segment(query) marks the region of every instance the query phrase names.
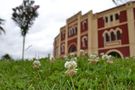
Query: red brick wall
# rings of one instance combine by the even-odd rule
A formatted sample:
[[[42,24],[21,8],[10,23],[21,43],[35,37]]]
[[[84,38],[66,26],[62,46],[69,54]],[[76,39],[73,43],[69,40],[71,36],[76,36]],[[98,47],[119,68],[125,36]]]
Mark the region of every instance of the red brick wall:
[[[61,41],[65,40],[65,31],[62,31],[61,34]]]
[[[98,30],[98,48],[100,48],[104,47],[104,42],[103,37],[102,33],[103,35],[104,30],[100,30],[99,32]]]
[[[127,20],[127,11],[125,9],[124,11],[120,11],[120,14],[119,19],[120,23],[128,21]]]
[[[98,28],[100,28],[104,27],[104,21],[103,17],[98,18],[98,22],[97,20],[98,24]]]
[[[68,41],[68,46],[72,43],[76,43],[77,45],[77,38],[73,39]]]
[[[128,36],[129,38],[128,33],[128,27],[127,24],[119,26],[122,30],[122,34],[121,38],[122,44],[129,44],[129,40]]]
[[[114,48],[101,50],[98,51],[99,55],[101,53],[105,53],[110,50],[115,49],[119,51],[123,54],[124,57],[126,57],[130,56],[129,47],[128,46],[126,47]]]

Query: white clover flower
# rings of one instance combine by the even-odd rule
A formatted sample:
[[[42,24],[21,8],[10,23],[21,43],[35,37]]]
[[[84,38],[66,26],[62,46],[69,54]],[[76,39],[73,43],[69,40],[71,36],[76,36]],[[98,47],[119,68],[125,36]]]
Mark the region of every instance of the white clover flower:
[[[97,55],[95,54],[90,54],[89,58],[92,59],[96,59],[97,57]]]
[[[33,63],[33,68],[38,69],[40,69],[38,68],[42,65],[41,64],[39,60],[35,60]]]
[[[107,60],[111,60],[112,58],[111,54],[110,56],[109,54],[107,57]]]
[[[89,57],[88,61],[91,63],[95,64],[99,61],[99,57],[95,54],[90,54]]]
[[[104,54],[103,56],[102,54],[102,59],[105,60],[107,60],[108,56],[109,55]]]
[[[102,58],[104,61],[105,59],[108,64],[112,64],[113,62],[113,57],[110,55],[103,55]]]
[[[64,65],[65,68],[69,68],[70,67],[69,64],[70,66],[69,62],[70,61],[66,61]]]
[[[71,61],[66,61],[65,65],[64,63],[65,68],[70,69],[76,68],[77,67],[77,63],[73,60]]]
[[[104,54],[102,57],[103,60],[112,60],[112,56],[110,55]]]
[[[77,68],[77,63],[75,61],[71,60],[72,61],[66,61],[65,65],[64,65],[66,69],[67,67],[67,71],[65,73],[66,75],[71,77],[75,75],[76,75],[77,71],[76,66]]]

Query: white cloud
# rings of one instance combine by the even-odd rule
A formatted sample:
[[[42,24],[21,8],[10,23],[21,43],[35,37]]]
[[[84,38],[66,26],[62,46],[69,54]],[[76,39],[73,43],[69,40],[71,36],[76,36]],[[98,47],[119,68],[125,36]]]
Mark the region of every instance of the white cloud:
[[[93,10],[93,12],[98,12],[114,6],[114,4],[110,1],[112,0],[35,0],[35,4],[40,5],[40,7],[38,11],[39,13],[39,17],[35,20],[34,24],[30,29],[28,35],[27,33],[26,42],[26,48],[30,46],[32,46],[25,52],[26,54],[26,58],[29,58],[37,56],[46,56],[49,54],[47,53],[52,53],[53,47],[53,40],[55,36],[59,33],[59,28],[66,24],[66,19],[70,17],[80,11],[84,12],[83,13],[83,14],[91,10]],[[20,30],[11,19],[12,9],[13,8],[20,5],[21,4],[23,0],[0,0],[0,11],[2,12],[0,15],[0,17],[6,19],[5,25],[4,26],[6,30],[6,35],[1,35],[0,38],[0,55],[7,53],[11,54],[12,56],[16,58],[20,58],[21,57],[22,43],[22,38],[20,32]]]

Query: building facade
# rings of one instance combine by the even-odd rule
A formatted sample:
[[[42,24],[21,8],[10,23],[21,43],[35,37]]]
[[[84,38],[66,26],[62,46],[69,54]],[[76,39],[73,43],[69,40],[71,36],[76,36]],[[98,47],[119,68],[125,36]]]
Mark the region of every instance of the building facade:
[[[83,15],[81,14],[83,13],[79,12],[66,20],[66,25],[60,28],[60,32],[59,35],[56,36],[54,40],[54,47],[53,54],[54,52],[54,57],[61,57],[69,55],[71,53],[75,53],[78,57],[80,54],[81,50],[82,50],[89,55],[93,53],[100,55],[101,53],[115,55],[121,57],[130,57],[135,56],[135,2],[128,2],[128,3],[109,9],[98,13],[94,13],[91,11]]]

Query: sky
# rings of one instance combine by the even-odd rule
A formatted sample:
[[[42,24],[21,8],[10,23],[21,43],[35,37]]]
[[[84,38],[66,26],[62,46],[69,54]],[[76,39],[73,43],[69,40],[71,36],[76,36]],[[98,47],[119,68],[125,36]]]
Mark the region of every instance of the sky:
[[[40,7],[38,10],[39,15],[34,22],[33,26],[30,28],[28,33],[26,37],[25,52],[25,58],[41,57],[45,57],[49,55],[47,54],[51,54],[52,56],[53,50],[53,44],[54,38],[58,35],[60,27],[66,25],[66,19],[72,16],[77,13],[77,12],[82,11],[82,14],[84,14],[91,10],[95,13],[98,12],[111,8],[115,6],[113,2],[110,0],[35,0],[35,5],[40,5]],[[6,32],[6,34],[1,34],[0,37],[0,57],[3,55],[8,53],[10,55],[14,58],[16,59],[20,59],[21,58],[22,46],[22,37],[20,31],[20,29],[11,18],[13,13],[12,8],[13,8],[20,5],[21,4],[23,0],[0,0],[0,9],[1,13],[0,14],[0,18],[2,18],[6,20],[4,23],[5,23],[3,26]]]

